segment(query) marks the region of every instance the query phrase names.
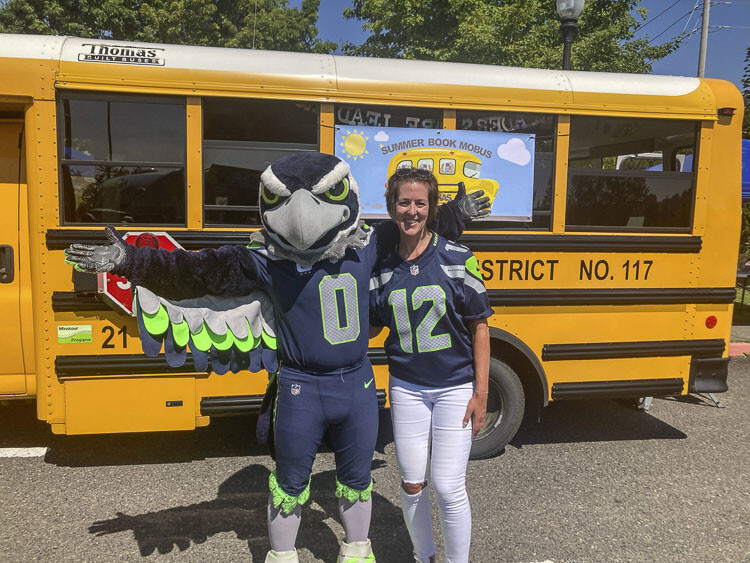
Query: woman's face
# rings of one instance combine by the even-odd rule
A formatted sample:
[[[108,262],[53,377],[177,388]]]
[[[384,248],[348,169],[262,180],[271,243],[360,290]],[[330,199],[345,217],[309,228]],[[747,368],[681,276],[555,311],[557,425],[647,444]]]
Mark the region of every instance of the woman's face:
[[[395,215],[393,218],[399,228],[401,235],[409,237],[414,236],[421,235],[422,231],[426,229],[426,223],[429,211],[428,186],[423,182],[407,182],[400,185],[398,191],[398,196],[395,206]]]

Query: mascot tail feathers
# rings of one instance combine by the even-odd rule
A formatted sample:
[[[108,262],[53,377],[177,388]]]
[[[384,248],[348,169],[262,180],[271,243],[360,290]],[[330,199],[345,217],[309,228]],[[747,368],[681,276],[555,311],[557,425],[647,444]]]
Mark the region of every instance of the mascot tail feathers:
[[[157,295],[142,286],[135,289],[134,304],[144,354],[153,357],[158,356],[163,349],[168,366],[176,368],[183,366],[188,361],[188,348],[196,371],[202,372],[210,369],[220,375],[247,369],[254,373],[264,369],[271,373],[278,371],[277,342],[270,299],[265,293],[258,291],[243,297],[228,297],[205,296],[200,298],[177,301],[171,301]]]

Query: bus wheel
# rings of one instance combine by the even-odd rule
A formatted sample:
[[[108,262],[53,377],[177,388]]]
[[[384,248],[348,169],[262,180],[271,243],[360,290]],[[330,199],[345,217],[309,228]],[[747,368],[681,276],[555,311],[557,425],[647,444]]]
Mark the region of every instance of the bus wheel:
[[[517,374],[505,362],[491,357],[489,373],[489,391],[485,424],[473,441],[470,459],[484,459],[496,455],[507,445],[517,432],[523,417],[525,402],[523,386]]]

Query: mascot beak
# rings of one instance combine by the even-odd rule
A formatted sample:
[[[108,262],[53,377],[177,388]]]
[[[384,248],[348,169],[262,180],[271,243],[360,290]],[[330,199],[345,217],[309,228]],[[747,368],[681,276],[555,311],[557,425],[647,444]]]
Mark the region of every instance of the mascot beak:
[[[282,237],[290,244],[300,250],[307,250],[324,235],[334,228],[343,223],[349,218],[350,212],[347,206],[327,203],[321,200],[308,191],[300,189],[296,191],[281,205],[264,213],[264,223],[272,231]]]

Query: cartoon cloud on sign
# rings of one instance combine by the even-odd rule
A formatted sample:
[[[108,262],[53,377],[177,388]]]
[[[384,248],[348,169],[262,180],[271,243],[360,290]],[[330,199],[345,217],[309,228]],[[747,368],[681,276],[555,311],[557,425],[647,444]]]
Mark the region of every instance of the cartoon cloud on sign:
[[[498,146],[497,153],[500,158],[521,166],[527,165],[531,159],[531,155],[522,140],[518,138],[511,138],[508,142]]]

